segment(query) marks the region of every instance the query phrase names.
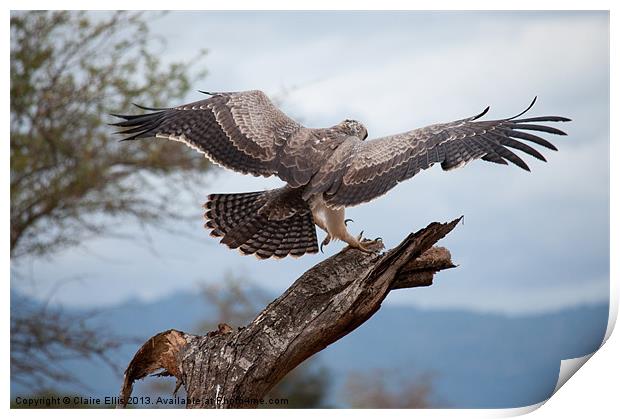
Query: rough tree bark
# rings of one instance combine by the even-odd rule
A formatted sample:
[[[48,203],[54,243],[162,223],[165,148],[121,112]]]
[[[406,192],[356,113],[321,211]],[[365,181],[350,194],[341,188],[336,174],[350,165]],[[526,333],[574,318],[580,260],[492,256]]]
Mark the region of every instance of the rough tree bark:
[[[133,381],[162,370],[158,375],[171,375],[177,378],[177,390],[183,384],[188,395],[183,401],[191,408],[234,408],[257,407],[268,391],[290,371],[306,359],[354,330],[375,314],[390,290],[431,285],[435,272],[453,267],[449,250],[432,246],[452,230],[461,218],[448,223],[434,223],[405,238],[401,244],[386,252],[371,254],[352,249],[346,249],[311,268],[298,279],[282,295],[272,302],[249,324],[236,330],[225,324],[220,324],[218,330],[199,336],[171,329],[153,336],[139,349],[126,369],[118,406],[123,407],[131,394]]]

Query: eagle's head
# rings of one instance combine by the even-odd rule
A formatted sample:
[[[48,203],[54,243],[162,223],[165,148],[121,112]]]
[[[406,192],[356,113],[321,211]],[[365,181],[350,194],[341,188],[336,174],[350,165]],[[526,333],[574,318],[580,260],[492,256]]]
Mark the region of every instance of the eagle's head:
[[[351,136],[355,136],[361,140],[365,140],[368,136],[368,132],[365,126],[361,123],[357,121],[353,120],[346,119],[336,126],[341,130],[341,131],[347,135]]]

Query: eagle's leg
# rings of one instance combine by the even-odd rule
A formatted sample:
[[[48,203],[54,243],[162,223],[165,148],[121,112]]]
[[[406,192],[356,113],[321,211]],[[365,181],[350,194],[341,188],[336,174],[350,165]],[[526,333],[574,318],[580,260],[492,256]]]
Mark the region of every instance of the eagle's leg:
[[[381,249],[374,245],[378,244],[376,243],[382,242],[382,238],[377,238],[373,240],[363,238],[363,230],[353,242],[344,240],[350,245],[347,247],[355,248],[367,253],[375,253]]]
[[[321,242],[320,249],[322,253],[323,251],[323,247],[329,244],[331,240],[331,237],[328,233],[327,235],[323,241]]]
[[[361,233],[357,238],[351,235],[347,230],[346,222],[344,217],[345,213],[344,208],[338,209],[326,209],[325,214],[326,224],[328,235],[333,238],[341,240],[347,243],[351,248],[355,248],[368,253],[374,253],[377,249],[373,245],[379,240],[364,240]]]
[[[323,246],[325,246],[329,244],[331,240],[331,236],[329,232],[325,221],[321,215],[314,212],[313,213],[313,217],[315,224],[327,234],[325,238],[322,242],[320,246],[321,253],[322,251],[323,253]]]

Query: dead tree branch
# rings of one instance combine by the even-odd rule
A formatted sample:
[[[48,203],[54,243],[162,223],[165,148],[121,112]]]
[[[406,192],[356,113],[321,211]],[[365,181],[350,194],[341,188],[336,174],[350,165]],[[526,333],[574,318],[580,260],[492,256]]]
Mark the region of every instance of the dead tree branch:
[[[436,272],[453,267],[449,250],[432,246],[451,231],[461,218],[448,223],[434,223],[405,238],[401,244],[386,252],[371,254],[352,249],[346,249],[311,268],[278,298],[272,302],[249,324],[236,330],[225,324],[220,324],[218,330],[199,336],[171,329],[152,337],[140,348],[127,368],[120,396],[122,407],[131,394],[133,382],[163,369],[163,374],[177,377],[177,389],[182,383],[187,391],[187,408],[247,408],[258,407],[266,393],[289,372],[306,359],[354,330],[377,312],[388,293],[395,289],[430,286]]]

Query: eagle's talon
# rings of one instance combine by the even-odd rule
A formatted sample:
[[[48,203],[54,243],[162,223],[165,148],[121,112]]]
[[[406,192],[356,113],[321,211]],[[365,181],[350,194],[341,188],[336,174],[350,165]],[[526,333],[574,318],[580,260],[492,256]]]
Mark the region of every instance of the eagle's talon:
[[[356,249],[365,253],[372,253],[373,251],[364,247],[361,242],[357,242],[359,243],[349,244],[345,249],[345,250],[352,249]]]
[[[376,252],[376,250],[368,248],[364,246],[362,246],[358,249],[365,253],[370,254],[372,254]]]
[[[345,219],[344,222],[345,226],[349,226],[348,225],[349,222],[353,223],[354,221],[351,219]]]
[[[360,241],[361,233],[355,241],[348,242],[348,245],[346,249],[357,249],[365,253],[369,254],[373,254],[381,251],[383,247],[382,242],[380,238],[374,240],[366,239],[361,239]],[[375,246],[379,243],[381,243],[381,246]]]
[[[380,252],[384,247],[382,239],[380,237],[373,240],[371,239],[364,239],[360,241],[353,247],[358,249],[366,253],[372,254]]]
[[[327,235],[320,245],[320,250],[322,254],[323,252],[323,246],[325,246],[329,244],[331,240],[331,236],[329,235]]]

